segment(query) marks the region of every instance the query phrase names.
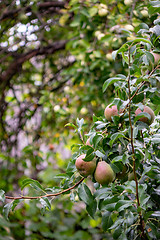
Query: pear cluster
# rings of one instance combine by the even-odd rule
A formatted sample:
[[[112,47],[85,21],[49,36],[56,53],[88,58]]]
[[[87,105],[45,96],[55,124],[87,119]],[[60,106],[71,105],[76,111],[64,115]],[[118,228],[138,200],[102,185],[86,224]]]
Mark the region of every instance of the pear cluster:
[[[114,172],[109,164],[104,161],[100,161],[96,166],[96,160],[95,158],[91,161],[88,162],[84,161],[84,159],[86,155],[85,154],[81,154],[76,160],[75,165],[77,169],[81,176],[86,177],[87,177],[90,175],[94,175],[95,180],[100,184],[103,185],[109,184],[111,182],[115,179],[115,175]]]
[[[155,115],[153,111],[150,107],[146,106],[145,105],[143,110],[142,110],[139,108],[137,108],[135,112],[135,116],[136,116],[141,113],[148,113],[150,115],[150,119],[146,117],[143,117],[138,120],[145,123],[148,123],[146,124],[151,125],[153,122],[155,118]],[[120,109],[119,113],[117,107],[116,105],[108,105],[105,109],[104,114],[106,119],[111,122],[112,121],[112,117],[115,116],[117,116],[123,111]]]
[[[115,177],[119,179],[122,179],[127,174],[128,176],[128,180],[132,180],[134,177],[133,173],[127,173],[126,165],[123,169],[122,173],[117,174],[117,177],[115,174],[113,170],[110,165],[105,161],[98,161],[98,164],[96,158],[90,161],[85,161],[86,154],[82,154],[76,159],[75,164],[76,167],[81,176],[86,177],[90,176],[88,175],[93,175],[95,180],[99,183],[99,184],[104,185],[108,184],[114,181]],[[135,113],[135,117],[141,113],[148,113],[150,116],[150,118],[143,116],[137,120],[145,123],[149,125],[153,123],[155,116],[153,111],[150,107],[146,106],[145,105],[142,111],[139,107],[136,109]],[[122,112],[121,108],[119,112],[116,105],[108,105],[105,109],[104,113],[105,117],[108,121],[112,122],[112,117],[117,116]],[[90,142],[90,138],[86,141],[86,145],[92,146]]]

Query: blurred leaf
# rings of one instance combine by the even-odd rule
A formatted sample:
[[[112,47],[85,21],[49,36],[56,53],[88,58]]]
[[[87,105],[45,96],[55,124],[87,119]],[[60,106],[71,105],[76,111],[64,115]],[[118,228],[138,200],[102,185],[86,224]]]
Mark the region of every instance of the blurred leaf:
[[[78,129],[77,128],[74,124],[70,123],[68,123],[63,127],[73,127],[74,129]]]
[[[22,183],[21,190],[22,190],[28,185],[30,185],[35,189],[39,191],[43,191],[44,190],[40,183],[36,180],[30,179],[26,179],[22,181]]]
[[[103,213],[105,214],[102,215],[102,227],[104,231],[106,231],[111,227],[113,223],[111,215],[111,212],[107,211]]]
[[[0,191],[0,201],[5,202],[5,191],[1,190]]]
[[[119,217],[119,219],[117,219],[114,223],[109,229],[114,229],[118,226],[119,226],[123,223],[124,219],[123,221],[122,217]]]
[[[11,208],[13,212],[15,208],[20,202],[25,201],[22,199],[17,199],[13,201],[12,203],[12,207]]]
[[[48,198],[46,197],[42,197],[44,198],[40,198],[39,200],[43,207],[46,208],[47,207],[50,211],[51,207],[51,204]]]
[[[3,208],[3,214],[6,219],[8,219],[9,212],[11,211],[13,204],[13,202],[9,202],[11,203],[7,203]]]
[[[125,79],[118,77],[112,77],[114,78],[110,78],[105,81],[103,85],[103,92],[105,92],[108,87],[112,84],[118,81],[125,81]]]
[[[133,205],[133,201],[131,200],[122,200],[118,201],[115,207],[115,209],[119,212],[120,212],[129,207]]]

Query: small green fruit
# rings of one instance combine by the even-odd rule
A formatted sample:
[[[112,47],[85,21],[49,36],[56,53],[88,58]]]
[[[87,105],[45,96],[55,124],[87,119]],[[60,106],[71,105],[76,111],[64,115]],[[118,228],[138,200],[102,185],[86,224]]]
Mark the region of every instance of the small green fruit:
[[[128,175],[128,180],[130,181],[134,180],[134,173],[133,172],[129,172]]]
[[[81,176],[82,175],[84,177],[86,177],[92,174],[93,174],[94,171],[96,167],[96,159],[91,160],[93,161],[86,162],[82,160],[85,158],[86,154],[83,154],[79,156],[76,160],[75,165],[77,169]]]
[[[143,112],[144,112],[148,113],[151,117],[150,121],[147,117],[143,117],[138,120],[148,124],[149,125],[151,125],[153,123],[155,116],[154,112],[153,111],[150,107],[146,106],[144,106]],[[136,116],[142,112],[140,108],[138,108],[135,112],[135,116]]]
[[[124,0],[124,4],[127,6],[128,6],[132,5],[133,1],[134,0]]]
[[[99,16],[103,17],[107,15],[108,14],[108,10],[104,8],[102,8],[98,10],[98,12]]]
[[[128,169],[126,165],[124,165],[122,171],[116,174],[116,176],[118,179],[122,179],[126,177],[127,175],[127,171]]]
[[[95,172],[95,176],[94,174],[95,179],[99,184],[103,185],[108,184],[114,180],[115,179],[115,175],[110,165],[104,161],[100,161],[102,162],[98,162]]]

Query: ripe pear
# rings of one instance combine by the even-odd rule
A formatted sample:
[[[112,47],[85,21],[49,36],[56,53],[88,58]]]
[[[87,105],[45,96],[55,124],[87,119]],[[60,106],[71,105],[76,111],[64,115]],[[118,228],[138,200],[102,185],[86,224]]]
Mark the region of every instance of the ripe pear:
[[[118,110],[116,105],[110,106],[109,104],[105,109],[104,114],[106,119],[111,122],[112,120],[112,118],[110,117],[114,116],[118,116]]]
[[[96,167],[96,159],[91,160],[93,161],[85,162],[83,159],[85,158],[86,154],[83,154],[79,156],[76,160],[75,165],[77,169],[81,176],[82,175],[84,177],[86,177],[93,174],[94,171]]]
[[[108,184],[114,180],[115,179],[115,175],[110,165],[104,161],[99,161],[101,162],[98,162],[95,172],[94,176],[96,181],[100,184],[103,185]]]
[[[150,107],[146,106],[144,106],[144,108],[143,112],[145,112],[149,114],[150,114],[151,118],[150,121],[147,117],[143,117],[138,120],[148,124],[149,125],[151,125],[153,123],[155,116],[155,115],[153,111]],[[135,112],[135,116],[136,116],[142,112],[140,108],[138,108]]]

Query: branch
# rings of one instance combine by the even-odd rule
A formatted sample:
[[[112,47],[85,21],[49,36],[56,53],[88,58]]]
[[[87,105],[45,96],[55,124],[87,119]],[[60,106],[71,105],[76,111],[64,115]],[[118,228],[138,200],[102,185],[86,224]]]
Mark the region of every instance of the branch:
[[[36,199],[40,199],[46,197],[54,197],[60,195],[69,191],[73,189],[79,185],[83,180],[84,182],[85,177],[84,177],[74,185],[73,186],[62,191],[57,193],[42,195],[44,196],[37,196],[33,197],[25,196],[17,197],[5,196],[6,199],[18,200],[21,199],[30,199],[28,200]]]
[[[8,11],[3,13],[1,17],[0,16],[0,21],[4,21],[10,18],[15,18],[19,12],[23,11],[27,13],[32,11],[32,6],[28,6],[24,8],[19,8],[14,10]],[[65,2],[59,1],[54,1],[52,2],[47,2],[39,3],[38,6],[38,10],[41,11],[51,8],[57,8],[55,7],[62,8],[65,6]]]
[[[130,97],[130,101],[132,101],[132,99],[136,96],[138,92],[145,83],[149,83],[147,81],[143,81],[139,86],[134,94]],[[150,78],[155,71],[159,68],[160,68],[160,65],[157,65],[151,72],[147,78],[148,80]],[[126,109],[129,105],[131,103],[128,103],[122,111],[122,113],[124,113]]]
[[[131,141],[132,151],[133,168],[133,170],[135,183],[136,185],[136,192],[137,208],[141,207],[140,206],[139,194],[138,187],[138,183],[136,171],[136,165],[135,160],[136,162],[135,155],[134,141],[133,134],[133,127],[131,119],[131,101],[133,96],[131,96],[130,77],[131,79],[130,72],[130,67],[131,63],[130,58],[130,47],[129,49],[129,54],[128,52],[129,61],[128,68],[129,66],[128,83],[129,99],[128,108],[129,106],[129,122],[131,134],[130,143]],[[147,240],[146,233],[145,235],[144,228],[144,222],[142,214],[142,211],[140,211],[139,214],[140,220],[140,224],[139,228],[141,232],[141,239],[143,240]],[[146,81],[142,82],[145,83],[145,82]],[[140,87],[142,85],[141,83]]]
[[[27,53],[21,55],[11,63],[7,70],[0,76],[0,83],[1,89],[3,92],[5,88],[9,83],[9,82],[14,75],[21,70],[23,63],[32,58],[36,56],[43,55],[47,55],[52,54],[57,51],[60,50],[64,49],[67,42],[67,40],[62,40],[54,43],[45,47],[40,47],[36,49],[28,51]]]

